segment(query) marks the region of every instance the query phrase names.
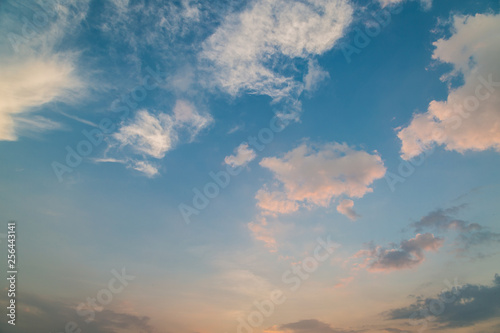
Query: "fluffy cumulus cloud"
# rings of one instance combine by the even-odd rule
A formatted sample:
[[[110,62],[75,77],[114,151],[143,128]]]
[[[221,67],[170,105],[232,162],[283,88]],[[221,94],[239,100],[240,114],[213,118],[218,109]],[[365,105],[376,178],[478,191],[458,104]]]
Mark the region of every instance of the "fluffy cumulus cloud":
[[[287,153],[282,157],[274,157],[264,158],[259,164],[270,170],[280,185],[280,189],[270,191],[266,184],[257,194],[258,206],[266,213],[290,213],[295,211],[301,206],[309,207],[316,206],[327,207],[338,197],[362,198],[366,193],[372,192],[371,184],[376,180],[383,177],[386,170],[379,155],[353,149],[345,144],[331,143],[318,146],[310,144],[303,144]],[[356,216],[349,201],[342,201],[340,210],[352,218]]]
[[[434,145],[442,145],[446,149],[463,153],[467,151],[481,151],[489,149],[500,151],[500,63],[497,58],[500,53],[500,15],[487,15],[477,14],[473,16],[455,16],[453,20],[452,36],[448,39],[441,39],[434,43],[435,48],[433,58],[442,62],[452,64],[454,69],[445,79],[458,75],[463,75],[464,83],[461,87],[451,89],[446,101],[432,101],[429,105],[427,112],[415,114],[407,127],[400,129],[398,136],[402,143],[401,154],[404,159],[409,159],[420,154]]]
[[[194,105],[184,100],[177,100],[172,114],[151,112],[147,110],[139,110],[133,119],[122,124],[118,131],[112,135],[111,149],[118,145],[119,150],[128,147],[132,150],[132,153],[139,154],[147,158],[162,159],[168,151],[172,149],[180,142],[190,142],[195,139],[199,132],[208,126],[212,123],[212,117],[208,114],[204,114],[199,112]],[[132,160],[129,167],[142,172],[149,176],[153,176],[158,173],[158,169],[153,165],[146,161],[142,161]],[[107,158],[100,161],[107,162],[111,160]],[[118,158],[117,161],[124,162]]]
[[[225,21],[204,44],[200,58],[210,73],[210,82],[214,82],[219,89],[233,96],[245,92],[270,96],[276,101],[283,99],[296,100],[304,88],[304,83],[294,77],[296,73],[290,72],[290,65],[293,58],[309,59],[330,50],[343,35],[344,30],[351,22],[353,9],[347,0],[308,0],[304,1],[272,0],[259,0],[252,3],[246,10],[228,16]],[[310,89],[313,81],[324,75],[317,71],[308,77]],[[290,104],[297,106],[296,101]]]
[[[358,258],[364,258],[364,262],[360,267],[365,267],[370,271],[389,271],[413,268],[421,263],[425,260],[425,251],[437,251],[443,244],[444,240],[429,233],[418,234],[412,239],[401,241],[398,247],[394,248],[386,248],[379,246],[374,246],[370,249],[360,251],[353,257]]]
[[[424,298],[418,298],[416,302],[406,307],[389,310],[386,314],[389,319],[394,320],[402,319],[407,320],[410,318],[415,322],[422,323],[424,319],[426,323],[434,325],[428,328],[438,328],[442,329],[451,328],[470,327],[476,324],[490,320],[499,318],[500,314],[500,280],[500,276],[496,273],[492,285],[486,285],[468,284],[461,286],[455,286],[450,290],[446,290],[434,297]],[[494,329],[490,332],[498,331]],[[423,310],[428,308],[430,311]]]
[[[235,154],[233,155],[226,156],[224,162],[229,165],[233,167],[237,167],[242,166],[247,164],[254,159],[255,159],[256,155],[255,151],[251,148],[250,149],[247,143],[241,143],[235,150]]]
[[[38,114],[35,118],[29,114],[52,102],[72,102],[83,93],[85,86],[84,80],[78,74],[76,53],[61,51],[59,45],[64,37],[80,25],[81,20],[85,17],[88,7],[87,0],[76,3],[69,1],[62,1],[57,3],[46,3],[43,8],[36,3],[21,5],[11,1],[5,6],[12,6],[23,15],[24,21],[14,16],[8,11],[0,11],[0,29],[4,32],[0,39],[0,61],[2,65],[0,69],[0,140],[17,140],[18,136],[35,132],[60,128],[60,124]]]

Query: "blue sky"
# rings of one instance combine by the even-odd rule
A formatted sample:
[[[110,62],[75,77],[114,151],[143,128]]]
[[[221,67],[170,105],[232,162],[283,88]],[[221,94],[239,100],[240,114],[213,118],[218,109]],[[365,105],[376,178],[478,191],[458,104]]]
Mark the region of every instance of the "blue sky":
[[[16,220],[19,258],[17,328],[1,321],[1,331],[96,332],[241,332],[293,333],[384,332],[498,332],[500,304],[493,296],[500,286],[497,267],[500,238],[498,219],[500,125],[499,1],[358,0],[146,1],[84,1],[60,0],[45,4],[40,1],[9,1],[0,3],[0,220]],[[131,277],[118,293],[112,286],[123,269]],[[1,238],[2,254],[7,252],[5,239]]]

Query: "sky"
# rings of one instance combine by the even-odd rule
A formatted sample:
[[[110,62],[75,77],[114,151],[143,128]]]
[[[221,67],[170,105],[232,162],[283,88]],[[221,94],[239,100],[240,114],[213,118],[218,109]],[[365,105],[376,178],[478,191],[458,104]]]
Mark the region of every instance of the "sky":
[[[0,323],[0,332],[95,333],[246,333],[471,332],[492,333],[500,331],[500,227],[499,223],[500,161],[500,3],[496,0],[200,0],[18,1],[0,1],[0,250],[2,257],[1,308],[8,307],[7,252],[7,222],[16,220],[16,322],[12,325],[6,311]]]

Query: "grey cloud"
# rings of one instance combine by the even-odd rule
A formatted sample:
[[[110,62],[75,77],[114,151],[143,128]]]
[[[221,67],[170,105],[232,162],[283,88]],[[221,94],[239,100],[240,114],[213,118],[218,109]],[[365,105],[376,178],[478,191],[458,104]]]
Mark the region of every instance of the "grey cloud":
[[[477,223],[471,223],[467,221],[459,219],[455,217],[459,212],[467,206],[465,203],[461,205],[443,209],[438,209],[429,213],[418,221],[411,224],[416,232],[421,232],[424,230],[449,231],[455,231],[459,233],[458,238],[459,253],[463,253],[474,247],[500,242],[500,233],[496,233],[491,231]]]
[[[333,328],[328,324],[315,319],[310,319],[306,320],[302,320],[297,322],[281,325],[278,329],[285,330],[289,330],[295,333],[351,333],[362,332],[360,331],[346,330],[342,330]]]
[[[395,249],[387,249],[379,246],[368,250],[363,250],[358,253],[358,257],[363,256],[370,260],[369,269],[373,271],[384,271],[397,270],[411,268],[421,263],[425,258],[424,252],[431,250],[435,251],[441,247],[444,240],[429,233],[424,234],[417,234],[414,239],[404,240],[399,244],[399,248]]]
[[[388,319],[394,320],[401,319],[423,319],[432,314],[427,310],[433,308],[439,308],[443,312],[433,317],[435,322],[442,328],[467,327],[486,320],[498,318],[500,315],[500,276],[496,273],[492,285],[481,285],[467,284],[459,288],[455,287],[449,290],[443,292],[434,297],[424,299],[420,298],[412,304],[406,307],[393,309],[385,313]]]
[[[95,320],[89,323],[84,322],[84,317],[79,317],[75,310],[76,305],[61,301],[51,300],[34,294],[24,293],[17,296],[16,304],[18,311],[18,318],[16,318],[16,332],[20,333],[43,332],[64,332],[67,324],[71,322],[75,323],[82,332],[105,333],[130,332],[153,333],[153,328],[149,323],[149,317],[117,312],[107,309],[96,313]],[[0,323],[0,332],[6,332],[10,331],[11,327],[5,320]],[[8,304],[3,299],[0,303],[2,308]]]

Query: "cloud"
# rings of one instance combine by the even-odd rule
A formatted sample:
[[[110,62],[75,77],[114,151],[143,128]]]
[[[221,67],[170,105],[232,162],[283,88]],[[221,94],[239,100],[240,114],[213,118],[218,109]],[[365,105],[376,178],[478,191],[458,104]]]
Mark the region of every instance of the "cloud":
[[[433,321],[441,325],[442,328],[449,328],[468,327],[477,323],[500,317],[500,299],[498,296],[500,293],[500,276],[496,274],[492,285],[479,285],[467,284],[460,287],[444,291],[435,297],[423,299],[419,299],[413,304],[409,306],[390,310],[386,314],[388,318],[392,320],[413,318],[415,320],[423,319],[431,314],[420,310],[436,308],[436,304],[445,304],[445,309],[439,315],[433,316]]]
[[[322,81],[330,77],[329,73],[325,71],[318,65],[317,61],[313,60],[309,60],[308,65],[308,71],[304,78],[304,86],[305,90],[311,92],[317,89],[317,88]]]
[[[233,167],[237,167],[242,166],[247,164],[254,159],[255,159],[256,155],[255,151],[249,147],[247,143],[241,143],[235,150],[236,155],[230,155],[225,157],[224,162],[229,165]]]
[[[342,288],[346,286],[351,283],[354,279],[354,276],[349,277],[340,279],[340,282],[336,283],[333,287],[334,288]]]
[[[77,66],[77,53],[60,50],[60,42],[68,33],[72,33],[86,15],[88,5],[86,1],[82,1],[77,4],[67,2],[44,4],[43,10],[35,3],[26,3],[24,7],[14,3],[10,4],[25,17],[35,17],[32,10],[36,10],[40,20],[46,20],[43,27],[36,28],[34,24],[29,25],[8,11],[0,11],[0,29],[6,33],[0,38],[0,61],[2,65],[0,69],[0,140],[16,141],[20,135],[62,128],[63,126],[49,119],[38,115],[37,121],[32,121],[30,113],[39,111],[41,107],[53,102],[61,102],[70,103],[74,102],[83,95],[86,85],[85,81],[79,74]]]
[[[143,161],[134,161],[133,165],[131,167],[136,170],[143,173],[148,177],[151,178],[159,174],[159,172],[158,168],[151,164],[147,162]]]
[[[296,201],[287,199],[286,194],[278,191],[270,192],[264,188],[258,191],[255,197],[257,200],[257,205],[263,212],[263,214],[276,215],[276,213],[283,214],[288,214],[296,211],[299,209],[299,205]]]
[[[268,228],[268,224],[265,217],[257,217],[256,221],[248,223],[248,227],[252,234],[255,239],[264,242],[265,246],[269,249],[270,252],[276,252],[277,248],[276,241],[274,234],[272,230]]]
[[[78,91],[82,88],[83,84],[76,75],[72,57],[61,55],[50,55],[40,59],[30,58],[23,61],[6,61],[0,68],[0,140],[14,141],[18,139],[19,120],[29,120],[27,113],[47,103],[58,101],[65,101],[69,102],[75,99]],[[46,129],[54,129],[54,126],[50,126]]]
[[[378,0],[382,7],[399,4],[405,1],[406,0]],[[420,0],[420,2],[423,8],[427,10],[431,8],[432,6],[432,0]]]
[[[208,83],[235,97],[242,92],[270,96],[274,101],[287,100],[290,106],[295,106],[296,110],[288,111],[295,118],[299,107],[297,100],[305,85],[295,78],[294,70],[290,69],[294,59],[309,59],[330,50],[343,35],[345,28],[351,23],[353,10],[348,1],[342,0],[308,0],[304,1],[286,0],[257,0],[242,12],[228,15],[223,23],[204,43],[200,59],[209,75]]]
[[[437,251],[443,244],[444,240],[429,233],[418,234],[412,239],[401,241],[397,248],[388,249],[378,246],[372,248],[368,250],[360,250],[354,257],[360,258],[365,258],[364,264],[360,267],[366,267],[367,265],[369,271],[389,271],[413,268],[423,262],[425,258],[424,251]]]
[[[465,205],[459,205],[461,206],[456,206],[445,209],[438,209],[429,213],[418,221],[411,224],[411,225],[415,230],[417,232],[421,232],[425,229],[433,229],[443,231],[452,230],[456,230],[462,232],[467,232],[481,229],[480,225],[476,223],[472,223],[470,224],[465,221],[454,218],[453,215],[457,214],[460,210],[467,206]]]
[[[366,193],[373,192],[370,186],[375,180],[383,177],[386,170],[380,156],[351,148],[345,144],[330,143],[322,145],[303,144],[287,153],[282,157],[273,157],[265,158],[260,162],[261,166],[270,170],[283,189],[276,191],[269,191],[267,184],[258,192],[256,197],[258,201],[257,205],[267,213],[284,213],[296,211],[298,206],[311,207],[315,206],[328,207],[332,201],[341,196],[353,198],[362,198]],[[344,206],[349,202],[343,202]]]
[[[134,154],[139,154],[147,158],[162,159],[168,151],[174,149],[177,144],[181,142],[190,142],[194,140],[201,130],[209,126],[213,120],[209,114],[203,114],[197,111],[194,105],[184,100],[178,100],[173,109],[173,114],[161,113],[154,113],[144,109],[137,112],[134,118],[122,124],[118,131],[112,135],[111,149],[117,145],[122,149],[129,146]],[[133,160],[133,165],[129,166],[134,169],[142,172],[151,177],[158,173],[158,169],[151,164],[145,161],[137,161]]]
[[[463,205],[451,207],[446,209],[438,209],[430,213],[423,217],[418,221],[411,224],[417,233],[425,230],[448,231],[454,231],[458,233],[458,237],[457,240],[459,253],[462,254],[474,247],[487,245],[494,243],[500,243],[500,234],[489,230],[477,223],[472,223],[453,217],[462,209],[467,206],[464,203]]]
[[[500,15],[487,15],[477,14],[473,16],[454,16],[453,21],[452,36],[448,39],[440,39],[434,43],[435,49],[432,58],[453,65],[453,71],[442,79],[446,79],[463,74],[464,84],[457,88],[451,88],[446,101],[431,101],[428,108],[427,112],[414,114],[410,124],[397,132],[402,144],[401,153],[402,158],[409,159],[416,156],[436,145],[442,145],[447,150],[463,153],[467,151],[482,151],[490,149],[500,152],[500,79],[500,64],[497,56],[500,52],[500,36],[497,32],[500,28]]]
[[[160,159],[164,157],[166,152],[173,148],[173,146],[177,139],[176,133],[173,128],[174,122],[171,116],[165,113],[161,113],[157,115],[150,113],[146,110],[139,110],[132,121],[120,128],[118,132],[114,133],[113,137],[119,142],[121,146],[131,146],[135,152],[147,155],[151,157]]]
[[[274,326],[264,331],[266,333],[355,333],[361,331],[346,330],[340,329],[336,329],[332,327],[328,324],[315,319],[309,319],[305,320],[301,320],[297,322]]]
[[[353,221],[360,217],[353,209],[354,203],[351,199],[345,199],[341,201],[337,207],[337,211],[342,214],[345,215]]]
[[[24,293],[16,299],[16,305],[19,309],[23,309],[23,320],[16,321],[16,331],[22,333],[26,333],[38,331],[51,332],[57,332],[64,331],[67,323],[74,322],[78,327],[75,331],[79,330],[99,333],[109,333],[127,331],[150,333],[154,331],[153,327],[149,323],[149,317],[136,315],[105,309],[96,313],[95,320],[89,323],[84,322],[84,318],[76,315],[76,305],[61,301],[50,300],[35,294]],[[0,322],[0,330],[5,332],[9,331],[11,326],[5,321]],[[2,307],[7,305],[6,301],[1,300]]]

